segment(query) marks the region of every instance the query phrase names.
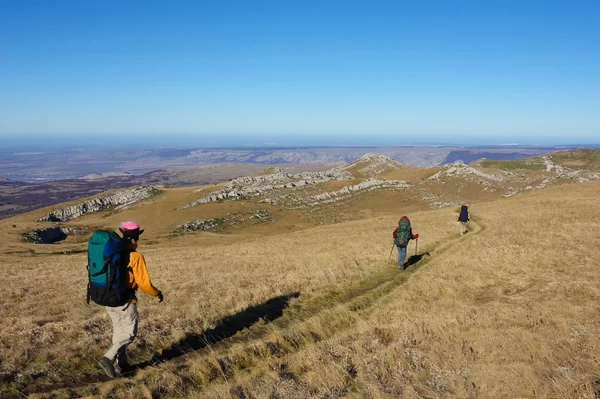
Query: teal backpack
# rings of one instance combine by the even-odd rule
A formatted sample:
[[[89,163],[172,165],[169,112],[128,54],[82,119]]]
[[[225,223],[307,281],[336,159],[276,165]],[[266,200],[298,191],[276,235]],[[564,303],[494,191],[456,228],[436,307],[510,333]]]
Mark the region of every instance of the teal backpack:
[[[90,300],[100,305],[113,307],[121,306],[131,301],[133,292],[129,285],[129,273],[128,269],[129,257],[129,251],[125,250],[120,236],[113,231],[107,230],[97,230],[91,237],[88,242],[88,284],[87,301],[89,305]]]
[[[410,222],[408,218],[401,218],[398,223],[398,227],[394,231],[393,235],[394,239],[394,244],[399,247],[406,247],[408,244],[411,237],[411,227]]]

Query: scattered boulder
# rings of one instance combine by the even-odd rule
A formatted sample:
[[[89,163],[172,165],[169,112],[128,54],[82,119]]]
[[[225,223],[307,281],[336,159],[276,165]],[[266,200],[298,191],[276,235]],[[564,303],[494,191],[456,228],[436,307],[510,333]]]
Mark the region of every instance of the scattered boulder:
[[[64,240],[70,235],[81,234],[88,232],[91,229],[87,227],[49,227],[51,228],[46,228],[34,230],[23,235],[23,240],[30,243],[39,244],[54,244]]]
[[[222,228],[224,221],[223,219],[198,219],[198,220],[186,222],[179,226],[178,229],[183,232],[200,231],[205,231],[216,230]]]
[[[179,226],[176,233],[186,233],[198,231],[211,231],[220,230],[226,227],[244,222],[253,220],[257,222],[271,222],[276,221],[267,210],[260,209],[258,210],[254,210],[249,212],[245,215],[234,213],[229,214],[223,218],[204,219],[200,219],[193,221],[186,222]]]
[[[450,206],[454,206],[460,204],[457,202],[444,202],[439,201],[428,204],[430,207],[438,209],[441,208],[449,207]]]

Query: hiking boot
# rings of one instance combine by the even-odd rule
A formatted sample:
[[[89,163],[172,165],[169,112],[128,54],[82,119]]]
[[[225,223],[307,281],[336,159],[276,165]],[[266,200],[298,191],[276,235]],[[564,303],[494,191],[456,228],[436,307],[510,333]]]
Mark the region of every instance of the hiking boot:
[[[121,376],[128,373],[131,369],[131,367],[128,361],[127,356],[125,350],[122,350],[118,352],[116,360],[115,369],[117,375],[121,375]]]
[[[115,371],[118,376],[123,376],[131,372],[131,365],[128,363],[121,363],[117,362],[116,366],[114,368]]]
[[[112,361],[106,357],[103,357],[98,363],[107,376],[114,378],[116,377],[115,368]]]

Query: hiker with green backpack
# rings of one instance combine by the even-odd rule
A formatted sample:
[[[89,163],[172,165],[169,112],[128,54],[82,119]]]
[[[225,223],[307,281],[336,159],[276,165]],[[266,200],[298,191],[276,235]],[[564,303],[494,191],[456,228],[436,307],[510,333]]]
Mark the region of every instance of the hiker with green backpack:
[[[113,328],[112,345],[99,362],[101,368],[109,377],[115,377],[126,373],[131,369],[127,359],[126,350],[127,346],[132,343],[137,334],[138,319],[136,291],[138,287],[144,292],[163,301],[163,293],[152,285],[143,254],[136,251],[138,245],[139,237],[143,232],[135,221],[122,222],[119,229],[123,236],[122,238],[112,230],[99,230],[94,233],[88,242],[88,304],[90,299],[100,305],[104,306],[111,319]]]
[[[398,222],[398,227],[393,231],[394,244],[396,245],[398,252],[398,268],[405,270],[406,267],[404,263],[406,258],[407,252],[407,247],[410,240],[419,238],[419,234],[413,234],[411,226],[410,221],[407,216],[402,216]]]

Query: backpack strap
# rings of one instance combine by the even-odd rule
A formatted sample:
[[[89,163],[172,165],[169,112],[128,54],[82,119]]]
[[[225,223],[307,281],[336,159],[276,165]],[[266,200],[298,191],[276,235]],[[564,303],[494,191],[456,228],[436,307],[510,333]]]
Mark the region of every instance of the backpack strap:
[[[127,302],[127,306],[125,306],[122,310],[122,311],[126,311],[133,301],[133,298],[132,298]]]
[[[115,255],[110,255],[112,256],[106,259],[105,258],[104,264],[102,269],[96,273],[92,274],[92,277],[95,277],[106,272],[108,268],[108,264],[112,261],[112,257]]]
[[[87,296],[86,301],[89,306],[91,295],[90,288],[90,284],[89,279],[88,277],[87,292]],[[89,252],[88,254],[88,261],[86,265],[86,267],[88,271],[88,276],[89,274],[89,265],[90,261]]]

